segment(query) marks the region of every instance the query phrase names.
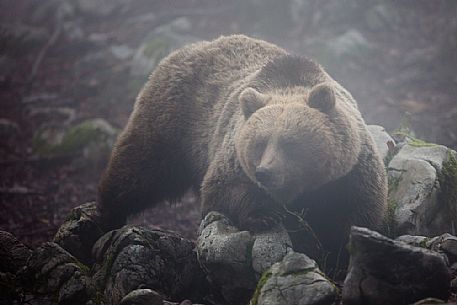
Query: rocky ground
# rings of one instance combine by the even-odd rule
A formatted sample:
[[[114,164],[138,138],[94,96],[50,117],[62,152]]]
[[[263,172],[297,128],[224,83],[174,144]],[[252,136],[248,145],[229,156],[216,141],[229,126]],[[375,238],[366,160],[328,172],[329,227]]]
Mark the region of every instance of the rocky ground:
[[[452,1],[413,1],[389,2],[293,0],[285,1],[157,1],[135,0],[124,1],[7,0],[0,2],[0,209],[0,229],[11,232],[28,245],[35,246],[51,239],[72,207],[95,198],[97,183],[116,133],[124,126],[138,91],[157,61],[175,48],[192,41],[214,38],[222,34],[244,33],[274,42],[296,53],[308,55],[323,64],[335,78],[351,91],[358,101],[367,122],[381,124],[391,131],[400,128],[425,140],[457,149],[457,79],[454,72],[457,62],[457,4]],[[179,232],[194,240],[199,222],[198,201],[190,193],[180,204],[167,205],[145,212],[131,222],[153,224]]]

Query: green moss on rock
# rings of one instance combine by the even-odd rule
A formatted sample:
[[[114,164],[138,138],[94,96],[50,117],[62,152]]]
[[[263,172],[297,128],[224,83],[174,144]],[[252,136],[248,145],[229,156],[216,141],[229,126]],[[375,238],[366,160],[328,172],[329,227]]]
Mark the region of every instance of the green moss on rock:
[[[96,119],[83,122],[66,130],[58,130],[50,128],[38,131],[33,140],[32,147],[35,152],[41,155],[63,155],[75,153],[92,144],[96,144],[108,148],[112,145],[117,134],[117,130],[113,128],[105,121],[101,119]]]
[[[397,226],[398,226],[395,215],[395,212],[398,206],[397,202],[391,198],[388,199],[388,204],[386,213],[384,221],[384,231],[385,235],[391,238],[392,238],[396,237],[397,233]]]
[[[258,282],[252,298],[250,302],[250,305],[255,305],[258,303],[258,299],[260,295],[262,287],[263,287],[268,280],[272,276],[272,272],[271,271],[268,271],[264,272]]]
[[[169,51],[170,45],[168,41],[164,38],[160,37],[156,37],[152,39],[145,45],[143,52],[144,56],[150,58],[154,57],[155,59],[159,59],[165,56]]]
[[[457,225],[455,219],[457,219],[457,160],[456,153],[449,149],[448,152],[448,160],[443,163],[442,170],[438,175],[438,179],[440,186],[440,192],[439,199],[440,203],[444,205],[450,211],[449,216],[451,222],[455,231]],[[454,235],[457,232],[453,232]]]

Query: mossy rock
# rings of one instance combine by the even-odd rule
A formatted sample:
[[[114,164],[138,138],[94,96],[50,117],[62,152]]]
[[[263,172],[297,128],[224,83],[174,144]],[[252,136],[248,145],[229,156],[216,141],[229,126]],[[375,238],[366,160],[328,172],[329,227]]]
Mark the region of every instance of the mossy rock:
[[[112,127],[109,123],[102,119],[91,119],[69,128],[65,129],[61,129],[56,126],[47,126],[37,131],[33,140],[32,147],[34,152],[40,155],[45,156],[66,155],[78,153],[89,147],[96,145],[100,150],[104,150],[107,148],[111,148],[118,133],[116,129]]]

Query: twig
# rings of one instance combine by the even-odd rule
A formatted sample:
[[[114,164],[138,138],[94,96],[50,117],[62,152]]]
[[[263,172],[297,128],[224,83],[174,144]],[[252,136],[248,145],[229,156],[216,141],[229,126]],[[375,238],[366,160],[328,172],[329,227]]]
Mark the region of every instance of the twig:
[[[45,56],[48,51],[56,42],[61,33],[62,29],[61,23],[59,19],[55,28],[54,31],[51,36],[47,42],[40,51],[38,55],[33,64],[31,72],[28,79],[27,83],[32,83],[41,64]]]
[[[297,220],[303,227],[308,233],[310,233],[312,238],[315,242],[319,252],[323,252],[323,247],[319,239],[312,228],[311,227],[306,220],[297,213],[294,212],[289,210],[286,206],[283,206],[284,210],[290,215],[296,217]]]

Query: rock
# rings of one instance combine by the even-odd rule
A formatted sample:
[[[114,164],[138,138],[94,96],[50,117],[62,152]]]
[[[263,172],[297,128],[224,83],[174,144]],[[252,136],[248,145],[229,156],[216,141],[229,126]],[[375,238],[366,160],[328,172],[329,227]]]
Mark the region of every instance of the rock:
[[[411,305],[432,305],[436,304],[447,305],[456,305],[456,303],[449,303],[445,302],[442,300],[434,298],[426,298]]]
[[[433,238],[428,238],[425,244],[427,248],[437,252],[443,253],[448,259],[450,265],[451,265],[457,262],[457,237],[447,233]]]
[[[397,234],[403,234],[433,236],[448,232],[455,234],[456,223],[455,214],[457,207],[457,156],[456,152],[444,146],[425,143],[415,140],[403,146],[397,154],[392,159],[388,165],[389,187],[389,204],[394,213]]]
[[[110,49],[111,53],[115,56],[114,57],[120,60],[125,60],[132,57],[134,55],[135,51],[135,50],[125,45],[117,45],[115,46],[111,46]]]
[[[44,92],[42,93],[36,93],[22,97],[22,103],[27,105],[28,107],[30,104],[41,103],[48,103],[54,101],[58,101],[56,100],[60,97],[56,94]]]
[[[14,55],[12,53],[11,56],[6,56],[5,54],[1,54],[0,57],[0,84],[4,84],[10,82],[14,71],[17,65],[16,61],[12,58],[10,58]]]
[[[402,242],[392,240],[365,228],[351,227],[350,246],[351,258],[349,270],[344,283],[343,294],[343,302],[348,305],[398,305],[411,303],[427,297],[433,297],[441,299],[447,299],[449,295],[450,282],[451,278],[449,270],[443,257],[439,254],[424,248],[410,246]]]
[[[28,21],[29,21],[33,24],[44,24],[45,22],[49,22],[49,20],[64,20],[71,19],[75,17],[75,8],[72,1],[62,0],[49,0],[40,3],[40,5],[36,6],[30,14]]]
[[[371,56],[375,50],[374,47],[358,29],[350,29],[340,35],[333,37],[314,41],[311,47],[311,51],[316,58],[322,63],[328,66],[334,66],[344,60],[353,60],[360,61]]]
[[[381,29],[385,30],[388,29],[393,29],[393,27],[397,27],[399,24],[399,20],[401,20],[401,16],[398,11],[396,7],[390,3],[385,2],[370,7],[365,14],[366,24],[371,30],[378,31]]]
[[[252,235],[247,231],[240,231],[231,224],[228,218],[217,212],[210,212],[201,223],[197,240],[197,247],[198,259],[208,276],[211,282],[219,288],[225,300],[232,304],[239,304],[247,301],[255,287],[256,283],[256,277],[251,265],[251,256],[254,239]]]
[[[35,249],[27,264],[27,267],[21,271],[21,277],[25,287],[38,294],[52,295],[57,297],[57,303],[70,305],[77,304],[84,304],[91,299],[95,299],[95,291],[89,273],[89,268],[81,263],[69,253],[56,244],[48,242]]]
[[[188,298],[194,300],[202,300],[209,291],[204,272],[200,268],[194,248],[195,244],[173,233],[137,227],[126,226],[121,229],[109,232],[97,241],[93,248],[93,252],[96,260],[94,280],[99,291],[102,291],[108,304],[118,304],[131,292],[138,289],[148,288],[160,292],[164,298],[172,300]]]
[[[0,231],[0,272],[7,272],[15,274],[18,271],[25,266],[28,259],[32,255],[32,250],[30,249],[17,239],[15,236],[8,232],[4,231]]]
[[[395,239],[395,240],[403,242],[412,246],[426,248],[427,242],[430,238],[423,236],[403,235],[400,236]]]
[[[0,304],[19,304],[21,299],[23,299],[23,294],[20,288],[20,284],[15,274],[24,267],[29,257],[31,256],[32,252],[29,248],[22,243],[14,236],[8,232],[0,231]]]
[[[396,238],[397,241],[401,241],[406,243],[410,245],[425,248],[443,254],[446,258],[449,265],[454,265],[457,261],[457,237],[447,233],[431,238],[423,236],[418,236],[404,235]]]
[[[291,252],[284,257],[282,261],[274,264],[269,271],[265,272],[259,282],[250,304],[253,305],[288,305],[301,304],[318,305],[333,304],[337,294],[337,287],[327,279],[318,268],[316,263],[305,255],[293,252]]]
[[[0,24],[0,30],[2,41],[2,49],[5,50],[5,54],[13,57],[24,52],[24,50],[30,51],[42,46],[49,38],[49,33],[45,28],[30,26],[22,23],[6,24],[2,23],[4,24]]]
[[[153,290],[149,289],[138,289],[131,292],[124,297],[119,304],[120,305],[160,305],[164,304],[162,297],[158,293]]]
[[[45,126],[39,129],[36,133],[33,140],[32,147],[35,153],[44,156],[67,155],[77,155],[83,158],[74,162],[75,167],[80,168],[89,168],[98,166],[107,159],[118,133],[119,132],[103,119],[98,118],[84,121],[74,126],[66,128],[62,128],[62,126]]]
[[[54,242],[59,245],[85,264],[92,264],[93,260],[91,252],[94,244],[105,232],[100,227],[100,222],[96,204],[95,202],[91,202],[79,206],[73,209],[65,221],[59,228],[54,238]]]
[[[200,226],[197,242],[198,259],[211,281],[220,288],[223,296],[230,303],[242,303],[247,301],[251,296],[256,284],[262,273],[284,257],[292,249],[292,244],[286,230],[279,226],[267,232],[254,234],[247,231],[240,231],[232,225],[229,219],[217,212],[211,212],[205,217]]]
[[[159,62],[163,58],[172,51],[186,44],[200,40],[199,38],[192,36],[187,33],[181,34],[178,32],[188,32],[191,23],[186,19],[178,18],[169,23],[156,28],[150,33],[146,37],[137,49],[132,60],[130,72],[132,76],[136,77],[149,75],[154,68]]]
[[[116,12],[122,11],[127,9],[135,0],[77,0],[76,3],[79,10],[84,13],[89,15],[101,17],[107,17],[111,15]]]
[[[62,118],[63,121],[62,124],[65,125],[72,123],[76,117],[76,113],[75,109],[68,107],[39,107],[33,106],[28,108],[28,112],[29,116],[34,119],[41,119],[41,121],[48,121],[57,117]]]
[[[393,138],[385,131],[384,127],[377,125],[368,125],[368,129],[372,136],[375,142],[379,152],[383,160],[387,160],[386,159],[389,155],[390,150],[388,144],[391,141],[391,145],[395,146],[395,142]]]
[[[350,29],[341,35],[337,37],[333,40],[329,40],[329,44],[328,46],[330,50],[335,56],[337,58],[345,57],[362,56],[371,52],[373,47],[367,40],[362,33],[354,29]]]
[[[275,263],[281,261],[286,254],[292,249],[292,243],[286,230],[280,226],[270,231],[253,235],[254,239],[254,243],[252,247],[252,266],[257,275],[260,276]]]
[[[9,137],[16,134],[20,131],[20,128],[18,124],[8,119],[2,118],[0,118],[0,137],[5,138],[5,137]]]

